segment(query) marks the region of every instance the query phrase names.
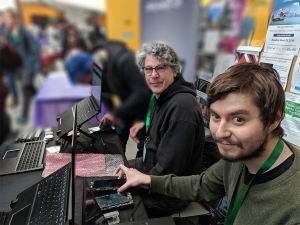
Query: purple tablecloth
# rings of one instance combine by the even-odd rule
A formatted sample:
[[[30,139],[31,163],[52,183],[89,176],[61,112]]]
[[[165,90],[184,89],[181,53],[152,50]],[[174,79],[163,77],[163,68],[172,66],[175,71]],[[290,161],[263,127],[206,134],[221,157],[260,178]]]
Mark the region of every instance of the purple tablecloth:
[[[48,76],[38,93],[35,97],[34,102],[34,127],[36,128],[40,127],[44,128],[49,127],[57,127],[58,124],[56,120],[59,114],[63,112],[91,94],[91,86],[85,85],[77,85],[75,86],[71,84],[66,74],[62,72],[58,74],[53,74]],[[101,112],[98,116],[99,121],[105,114],[106,112],[105,106],[102,103],[101,108]],[[93,124],[98,123],[98,121],[95,117],[90,120],[86,123]]]

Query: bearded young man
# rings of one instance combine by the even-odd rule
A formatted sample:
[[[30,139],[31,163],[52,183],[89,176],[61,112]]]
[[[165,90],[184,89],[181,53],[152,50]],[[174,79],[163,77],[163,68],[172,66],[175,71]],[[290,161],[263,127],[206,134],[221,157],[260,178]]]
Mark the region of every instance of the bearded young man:
[[[127,182],[117,191],[122,191],[129,187],[143,184],[150,185],[150,194],[159,194],[188,201],[210,201],[227,195],[229,207],[226,218],[225,224],[273,224],[298,224],[300,220],[300,196],[299,192],[300,180],[300,152],[290,144],[282,140],[283,130],[280,125],[284,116],[285,104],[285,97],[277,71],[271,68],[263,68],[257,65],[245,63],[233,66],[215,79],[210,88],[208,96],[208,105],[210,112],[210,130],[214,139],[218,146],[220,155],[223,159],[199,175],[183,177],[177,177],[173,175],[168,175],[160,177],[142,174],[135,170],[126,168],[121,164],[116,171],[123,170],[121,177],[126,174]]]

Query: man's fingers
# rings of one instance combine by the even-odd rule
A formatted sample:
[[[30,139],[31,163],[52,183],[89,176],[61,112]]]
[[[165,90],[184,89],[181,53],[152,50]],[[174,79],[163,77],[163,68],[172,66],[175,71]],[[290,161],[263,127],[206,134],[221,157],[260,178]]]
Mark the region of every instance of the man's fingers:
[[[140,140],[136,137],[132,138],[137,144],[140,144]]]
[[[122,171],[118,178],[118,179],[122,179],[125,174],[125,173],[126,172]]]
[[[118,174],[120,170],[121,170],[125,171],[123,169],[125,168],[123,167],[127,168],[122,164],[120,164],[117,168],[115,172],[115,174]]]
[[[117,191],[119,193],[124,191],[130,187],[130,185],[127,181],[125,184],[120,187]]]

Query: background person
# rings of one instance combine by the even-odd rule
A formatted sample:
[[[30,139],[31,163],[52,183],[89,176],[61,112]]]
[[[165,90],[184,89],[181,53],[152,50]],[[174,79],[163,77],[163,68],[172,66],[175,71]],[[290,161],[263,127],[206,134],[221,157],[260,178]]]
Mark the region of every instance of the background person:
[[[130,127],[134,124],[135,121],[144,121],[145,119],[149,104],[151,93],[144,79],[144,78],[136,64],[136,58],[134,53],[127,49],[124,43],[116,41],[103,41],[97,43],[93,48],[93,53],[95,61],[103,70],[102,100],[109,112],[101,119],[99,126],[114,125],[118,134],[120,141],[125,152],[130,131]],[[137,146],[138,150],[136,157],[142,157],[143,145],[145,138],[145,133],[142,133],[138,136],[139,142]]]
[[[28,110],[30,98],[35,94],[35,90],[33,86],[33,79],[34,75],[38,73],[41,69],[41,63],[40,54],[38,46],[33,37],[27,30],[18,23],[18,17],[15,11],[11,9],[7,9],[4,13],[4,23],[5,29],[4,33],[6,38],[16,49],[22,57],[23,65],[16,70],[7,71],[8,77],[8,82],[14,98],[16,100],[15,105],[17,102],[17,98],[15,85],[13,80],[18,72],[20,74],[22,90],[24,99],[22,107],[21,115],[17,118],[17,122],[23,122],[27,121],[28,117]]]
[[[61,57],[66,60],[67,60],[72,56],[79,53],[85,52],[89,51],[88,50],[85,43],[83,39],[78,32],[74,23],[73,22],[69,22],[68,26],[66,28],[65,34],[63,35],[62,48]]]
[[[0,133],[0,145],[1,145],[9,133],[10,131],[10,120],[8,116],[5,112],[5,100],[8,93],[7,87],[6,86],[3,80],[3,70],[6,69],[13,69],[22,65],[22,60],[20,56],[10,43],[7,42],[4,37],[2,37],[0,33],[0,122],[1,126]]]

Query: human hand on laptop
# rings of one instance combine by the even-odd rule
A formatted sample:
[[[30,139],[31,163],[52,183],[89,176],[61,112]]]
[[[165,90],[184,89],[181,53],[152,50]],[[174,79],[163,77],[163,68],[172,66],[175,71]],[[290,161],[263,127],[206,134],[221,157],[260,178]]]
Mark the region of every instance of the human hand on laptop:
[[[119,119],[113,115],[109,113],[108,113],[104,115],[99,124],[99,127],[104,126],[111,126],[116,124],[122,127],[123,126],[123,122]]]
[[[124,175],[126,175],[126,183],[123,185],[117,190],[119,193],[124,191],[130,187],[135,187],[143,184],[148,185],[152,184],[151,183],[151,177],[148,175],[142,173],[135,169],[126,167],[122,164],[121,164],[117,167],[116,171],[116,175],[121,169],[122,171],[119,177],[117,178],[119,179],[123,178]]]

